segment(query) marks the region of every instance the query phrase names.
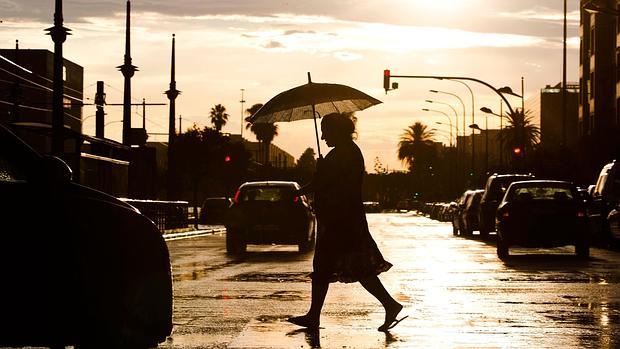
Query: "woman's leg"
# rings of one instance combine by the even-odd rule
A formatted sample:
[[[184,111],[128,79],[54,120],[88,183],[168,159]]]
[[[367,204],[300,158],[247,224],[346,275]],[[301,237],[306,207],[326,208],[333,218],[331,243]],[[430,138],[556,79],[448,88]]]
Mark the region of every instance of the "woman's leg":
[[[329,282],[319,281],[313,279],[312,282],[311,301],[311,305],[309,310],[306,315],[289,318],[288,321],[297,325],[310,328],[318,328],[320,324],[320,315],[329,286]]]
[[[390,325],[396,320],[398,313],[402,310],[403,306],[392,297],[387,291],[377,276],[374,276],[359,280],[363,287],[377,299],[383,306],[385,310],[385,322],[378,330],[387,330]]]

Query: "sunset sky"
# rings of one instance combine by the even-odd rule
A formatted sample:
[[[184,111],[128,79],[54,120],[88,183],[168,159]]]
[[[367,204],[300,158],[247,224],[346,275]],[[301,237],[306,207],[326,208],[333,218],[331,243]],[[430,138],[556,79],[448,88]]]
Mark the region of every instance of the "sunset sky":
[[[279,92],[307,82],[307,72],[311,72],[313,81],[347,84],[380,99],[384,103],[358,113],[358,142],[365,156],[367,170],[372,171],[375,157],[391,169],[403,169],[396,155],[399,136],[407,126],[419,121],[439,130],[436,139],[447,144],[448,126],[435,124],[449,121],[439,113],[422,112],[422,108],[440,109],[455,118],[450,107],[425,103],[426,98],[451,104],[458,112],[460,128],[462,121],[462,106],[456,98],[427,92],[432,89],[458,94],[466,104],[467,124],[471,123],[471,96],[465,87],[453,81],[399,79],[400,88],[385,95],[382,86],[383,69],[391,69],[393,75],[446,75],[476,77],[497,87],[508,86],[520,94],[522,75],[525,82],[525,97],[535,102],[541,88],[561,82],[562,75],[562,0],[342,0],[338,1],[212,0],[134,0],[132,4],[132,59],[139,70],[131,81],[134,102],[168,102],[163,92],[169,88],[171,36],[176,33],[177,87],[182,93],[177,100],[177,113],[183,117],[183,127],[209,125],[209,109],[221,102],[231,116],[223,131],[239,134],[241,126],[241,89],[245,89],[245,109],[255,103],[264,103]],[[65,26],[73,30],[64,47],[64,57],[83,66],[85,98],[94,99],[96,80],[106,81],[107,103],[122,103],[123,76],[115,67],[123,64],[125,9],[125,0],[64,0]],[[52,25],[54,0],[0,0],[0,48],[13,48],[17,38],[22,49],[53,49],[53,43],[43,30]],[[307,147],[316,148],[311,120],[279,124],[279,133],[274,143],[298,158]],[[568,12],[568,81],[578,81],[578,1],[570,1]],[[499,98],[487,87],[470,83],[475,95],[476,124],[484,125],[485,115],[477,111],[484,106],[499,110]],[[167,132],[168,106],[147,108],[147,132]],[[94,107],[86,106],[83,112],[85,133],[94,135]],[[108,106],[106,123],[122,119],[122,108]],[[106,137],[120,140],[121,123],[116,122],[106,128]],[[142,126],[141,107],[135,107],[131,126]],[[497,116],[488,119],[489,128],[498,127]],[[512,106],[521,106],[519,98],[509,97]],[[255,140],[249,131],[244,131],[244,137]],[[149,140],[166,140],[161,136],[151,136]],[[323,142],[321,149],[324,154],[328,149]]]

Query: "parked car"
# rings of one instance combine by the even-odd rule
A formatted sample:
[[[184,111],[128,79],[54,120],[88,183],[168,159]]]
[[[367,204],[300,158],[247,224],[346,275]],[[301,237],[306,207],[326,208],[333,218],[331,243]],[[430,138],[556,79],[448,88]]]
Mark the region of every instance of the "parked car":
[[[224,224],[226,215],[228,209],[232,203],[232,199],[225,197],[214,197],[205,199],[201,207],[199,218],[199,222],[202,224],[211,224],[215,225],[220,224]]]
[[[509,186],[497,211],[496,220],[498,234],[497,239],[497,253],[500,258],[508,257],[510,246],[537,247],[555,247],[569,245],[575,245],[575,251],[578,256],[583,257],[589,256],[589,243],[585,209],[583,202],[579,199],[576,187],[571,182],[544,180],[515,181]]]
[[[479,231],[478,212],[481,198],[484,192],[481,188],[476,190],[473,190],[471,195],[467,199],[465,206],[461,213],[462,217],[461,219],[462,223],[462,227],[461,234],[467,236],[472,236],[474,231]]]
[[[453,210],[452,219],[453,235],[457,236],[458,235],[463,234],[464,230],[463,213],[466,207],[466,205],[470,197],[474,195],[474,190],[466,190],[460,197],[456,202],[456,204]]]
[[[247,244],[291,244],[298,245],[300,253],[312,249],[315,241],[315,216],[305,196],[296,196],[294,192],[300,188],[296,182],[273,181],[264,182],[247,182],[241,185],[235,195],[226,219],[226,248],[229,253],[236,253],[245,252]]]
[[[609,213],[607,220],[610,232],[611,237],[616,241],[620,241],[620,205],[613,210]]]
[[[2,312],[0,319],[0,346],[71,346],[89,348],[141,348],[154,347],[172,332],[172,280],[168,249],[160,232],[152,222],[132,206],[106,194],[75,183],[70,168],[59,158],[40,155],[8,129],[0,125],[0,211],[2,215],[2,250],[0,255],[3,283],[0,289],[0,301]]]
[[[513,182],[534,179],[534,176],[529,174],[493,174],[487,179],[483,194],[480,201],[478,216],[479,228],[481,237],[486,238],[490,232],[495,232],[495,218],[497,209],[509,185]]]
[[[620,162],[613,161],[602,168],[596,183],[592,191],[588,213],[591,234],[596,241],[605,244],[610,244],[619,242],[611,233],[607,218],[610,212],[620,204]]]

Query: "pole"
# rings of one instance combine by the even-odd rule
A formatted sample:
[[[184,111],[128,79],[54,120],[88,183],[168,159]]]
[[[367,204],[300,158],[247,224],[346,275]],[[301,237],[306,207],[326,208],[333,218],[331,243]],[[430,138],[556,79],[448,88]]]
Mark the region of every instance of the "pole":
[[[500,133],[499,146],[500,166],[503,170],[503,102],[504,101],[500,100]]]
[[[105,99],[104,86],[104,81],[97,81],[96,93],[95,97],[96,111],[96,137],[103,139],[104,137],[104,119],[105,115],[104,110]]]
[[[146,105],[145,98],[143,98],[142,105],[143,112],[142,116],[143,122],[143,129],[146,129],[145,125],[146,119]]]
[[[243,106],[245,101],[244,98],[244,89],[241,89],[241,101],[240,99],[241,107],[241,120],[240,133],[242,140],[243,138],[244,120],[244,110]]]
[[[568,1],[564,0],[563,33],[563,61],[562,74],[563,78],[562,83],[562,146],[566,146],[567,139],[567,111],[566,104],[567,100],[566,91],[566,78],[567,44],[567,2]]]
[[[319,139],[317,122],[316,117],[317,114],[315,110],[315,106],[316,105],[312,104],[312,108],[314,125],[316,139],[317,145],[317,150],[319,157],[319,159],[322,159],[322,157],[320,149],[320,143]],[[312,83],[311,79],[311,75],[310,72],[307,72],[308,81],[308,85]]]
[[[62,0],[55,0],[54,26],[45,30],[50,34],[54,43],[54,56],[53,79],[53,95],[52,136],[52,154],[58,156],[62,156],[64,152],[64,111],[63,100],[64,88],[63,65],[63,45],[70,30],[67,28],[63,27],[63,23]]]
[[[182,117],[183,116],[179,115],[179,135],[182,134]]]
[[[485,114],[485,175],[488,175],[489,156],[488,147],[489,144],[488,139],[488,116],[489,115]]]
[[[525,115],[524,102],[524,77],[521,77],[521,97],[522,111]]]

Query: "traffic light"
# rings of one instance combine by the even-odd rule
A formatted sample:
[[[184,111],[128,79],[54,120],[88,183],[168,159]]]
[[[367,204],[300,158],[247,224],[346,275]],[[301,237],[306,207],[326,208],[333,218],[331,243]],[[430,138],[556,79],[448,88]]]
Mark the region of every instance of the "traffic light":
[[[231,161],[231,157],[230,155],[226,155],[224,158],[224,162],[226,163],[230,163]]]
[[[386,92],[386,95],[390,88],[390,70],[386,69],[385,71],[384,69],[383,85]]]

